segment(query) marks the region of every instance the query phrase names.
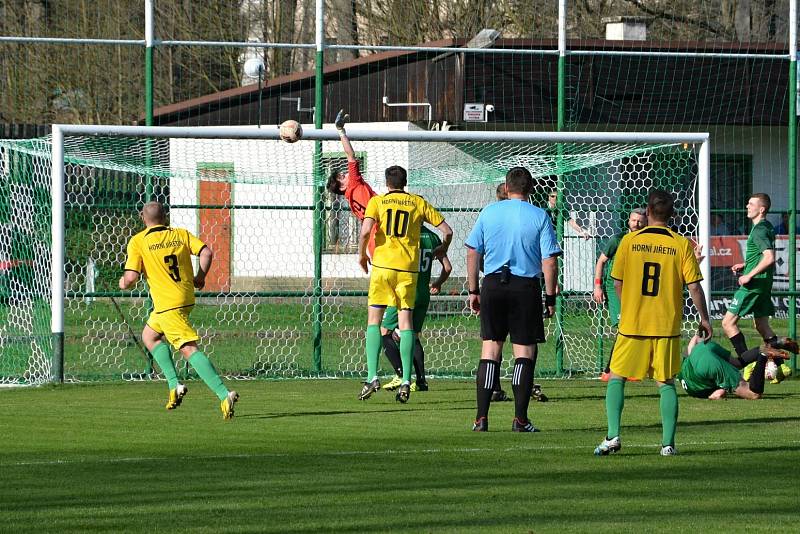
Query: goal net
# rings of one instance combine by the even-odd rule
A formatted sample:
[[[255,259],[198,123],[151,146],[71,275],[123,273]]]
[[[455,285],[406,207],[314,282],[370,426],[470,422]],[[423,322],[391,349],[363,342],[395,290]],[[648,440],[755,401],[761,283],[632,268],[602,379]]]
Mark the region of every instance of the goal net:
[[[129,238],[144,227],[137,213],[149,198],[167,204],[171,225],[190,229],[214,251],[214,264],[191,316],[205,350],[221,373],[231,379],[362,376],[365,372],[364,339],[368,280],[357,263],[356,244],[359,225],[344,200],[323,190],[328,173],[347,163],[335,130],[307,130],[304,139],[291,145],[278,140],[276,128],[167,128],[66,126],[54,129],[53,138],[1,142],[0,266],[9,266],[0,273],[0,383],[28,384],[61,379],[68,381],[158,379],[160,374],[136,342],[152,306],[145,279],[129,292],[117,289]],[[406,123],[373,131],[355,126],[349,131],[366,180],[379,193],[384,191],[383,170],[393,164],[409,169],[409,190],[425,197],[444,214],[455,233],[449,255],[454,269],[441,294],[432,298],[423,334],[427,373],[434,377],[472,377],[480,353],[479,322],[467,309],[465,239],[482,208],[496,199],[495,190],[511,166],[525,166],[537,180],[532,202],[546,208],[549,192],[558,191],[559,204],[551,212],[565,253],[559,271],[561,293],[558,316],[547,321],[548,341],[540,347],[537,376],[594,375],[604,366],[614,336],[606,307],[592,302],[595,259],[609,237],[624,230],[630,209],[645,206],[647,192],[656,187],[671,191],[676,199],[675,229],[701,243],[700,199],[708,184],[703,155],[708,136],[685,134],[549,134],[410,131]],[[696,328],[696,312],[686,303],[686,332]],[[575,233],[570,218],[590,234],[587,240]],[[179,362],[179,372],[191,379],[191,370]],[[392,372],[382,360],[382,373]]]

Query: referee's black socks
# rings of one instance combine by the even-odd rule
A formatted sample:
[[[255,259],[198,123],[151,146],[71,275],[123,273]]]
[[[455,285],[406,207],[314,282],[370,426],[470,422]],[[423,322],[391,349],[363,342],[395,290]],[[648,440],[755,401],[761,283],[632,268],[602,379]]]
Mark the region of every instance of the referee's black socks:
[[[534,365],[532,360],[527,358],[516,358],[514,361],[514,368],[512,380],[512,389],[514,394],[515,410],[515,417],[521,421],[528,421],[528,409],[533,386],[533,373]]]
[[[499,366],[499,362],[487,359],[481,359],[479,361],[476,379],[477,421],[482,417],[487,417],[494,385],[495,371]]]

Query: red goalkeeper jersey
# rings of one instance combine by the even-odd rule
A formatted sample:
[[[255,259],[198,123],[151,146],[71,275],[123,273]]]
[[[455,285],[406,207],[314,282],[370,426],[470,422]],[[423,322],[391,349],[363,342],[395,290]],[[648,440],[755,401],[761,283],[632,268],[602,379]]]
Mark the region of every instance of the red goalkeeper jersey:
[[[352,213],[357,217],[359,221],[363,221],[367,204],[372,197],[377,195],[368,183],[365,182],[360,172],[358,161],[348,162],[348,185],[345,191],[344,195],[350,206]]]
[[[344,195],[350,206],[351,212],[355,215],[358,220],[363,222],[367,205],[370,199],[376,194],[369,184],[365,182],[360,172],[358,161],[348,162],[348,185],[345,191]],[[368,253],[371,258],[375,247],[375,233],[378,228],[374,226],[368,244]]]

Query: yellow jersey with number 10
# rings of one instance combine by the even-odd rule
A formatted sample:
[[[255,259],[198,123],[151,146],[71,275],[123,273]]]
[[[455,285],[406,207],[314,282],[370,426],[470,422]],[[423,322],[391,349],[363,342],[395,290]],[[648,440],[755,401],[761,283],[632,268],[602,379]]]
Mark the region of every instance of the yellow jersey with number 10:
[[[131,270],[146,275],[155,312],[157,313],[193,305],[195,301],[193,284],[194,272],[190,256],[198,255],[205,245],[201,240],[184,229],[161,226],[154,226],[145,229],[132,237],[128,244],[125,270]]]
[[[420,196],[403,191],[391,191],[383,195],[379,195],[370,199],[364,216],[374,220],[378,228],[375,235],[375,248],[372,260],[372,266],[407,272],[419,272],[419,245],[422,223],[426,222],[435,227],[444,222],[444,217],[428,202]]]
[[[619,244],[611,274],[612,278],[622,281],[621,310],[618,332],[626,336],[672,337],[680,335],[684,304],[683,289],[685,285],[699,281],[703,278],[690,241],[665,227],[649,226],[641,230],[626,234]]]

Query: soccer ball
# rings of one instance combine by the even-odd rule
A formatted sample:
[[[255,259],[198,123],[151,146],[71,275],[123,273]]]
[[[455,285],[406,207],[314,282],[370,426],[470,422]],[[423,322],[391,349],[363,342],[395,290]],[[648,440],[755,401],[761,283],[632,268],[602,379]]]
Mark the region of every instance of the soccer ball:
[[[280,125],[279,134],[282,141],[289,143],[293,143],[302,138],[302,127],[296,120],[287,120]]]
[[[768,360],[765,369],[765,379],[770,381],[776,379],[778,371],[778,367],[773,360]]]

